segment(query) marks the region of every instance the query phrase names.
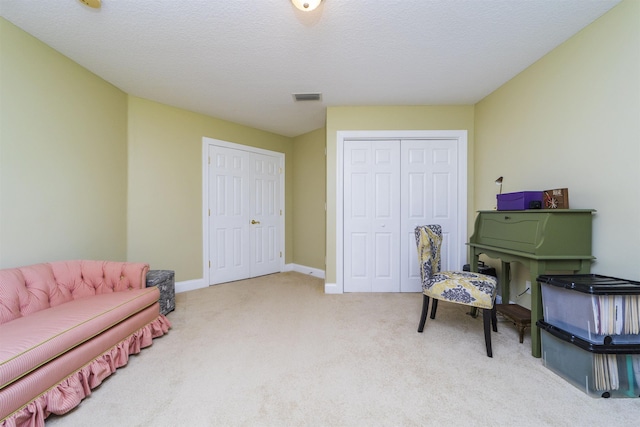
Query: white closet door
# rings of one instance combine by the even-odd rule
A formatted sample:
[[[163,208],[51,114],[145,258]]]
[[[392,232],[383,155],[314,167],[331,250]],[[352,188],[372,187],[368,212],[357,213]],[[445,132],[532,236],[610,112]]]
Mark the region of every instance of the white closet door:
[[[279,272],[280,268],[280,253],[278,237],[278,227],[280,219],[279,203],[279,159],[270,156],[257,154],[252,154],[251,159],[253,167],[250,210],[251,214],[250,236],[252,277]]]
[[[460,270],[462,266],[460,242],[458,194],[458,169],[459,165],[457,141],[449,139],[411,139],[407,140],[374,140],[366,141],[344,140],[343,204],[344,218],[343,252],[344,256],[343,282],[345,292],[421,292],[421,286],[414,233],[415,226],[430,224],[439,224],[443,227],[442,270]]]
[[[400,222],[400,141],[347,141],[344,146],[344,223],[345,227],[344,246],[344,291],[349,292],[396,292],[400,290],[400,235],[398,226]]]
[[[210,161],[208,171],[209,205],[209,279],[211,285],[239,280],[279,272],[282,268],[282,207],[281,194],[282,160],[277,156],[212,145],[208,148]]]
[[[209,197],[210,205],[209,228],[210,262],[210,278],[211,284],[221,283],[249,278],[251,273],[250,260],[250,246],[246,244],[249,240],[250,223],[248,219],[250,215],[250,198],[249,159],[246,152],[212,145],[209,149]]]
[[[443,242],[441,256],[443,270],[461,270],[459,255],[458,204],[458,160],[457,145],[450,140],[403,140],[401,147],[401,194],[403,211],[401,223],[402,236],[401,273],[402,277],[401,292],[421,292],[420,274],[418,266],[414,230],[416,226],[430,224],[440,224],[443,229]]]

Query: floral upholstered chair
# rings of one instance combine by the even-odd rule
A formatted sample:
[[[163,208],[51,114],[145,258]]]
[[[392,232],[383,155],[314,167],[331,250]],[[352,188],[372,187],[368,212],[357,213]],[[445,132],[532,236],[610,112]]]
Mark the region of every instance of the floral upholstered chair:
[[[441,261],[440,252],[442,241],[442,229],[440,225],[428,225],[416,227],[415,232],[421,276],[423,293],[423,301],[422,312],[418,332],[423,332],[427,314],[430,298],[433,299],[430,319],[435,319],[438,299],[482,309],[487,356],[492,358],[491,337],[491,325],[497,333],[497,323],[494,303],[497,289],[497,279],[491,276],[472,272],[441,271]]]

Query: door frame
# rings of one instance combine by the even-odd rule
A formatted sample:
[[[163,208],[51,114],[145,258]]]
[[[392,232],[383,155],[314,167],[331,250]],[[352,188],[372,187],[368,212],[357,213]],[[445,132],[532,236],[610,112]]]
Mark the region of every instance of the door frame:
[[[344,170],[344,140],[361,140],[394,139],[402,140],[417,139],[427,139],[450,140],[457,145],[458,155],[458,203],[459,255],[459,260],[467,260],[467,204],[468,190],[467,186],[468,152],[467,130],[419,130],[397,131],[365,131],[337,131],[336,146],[337,163],[336,172],[336,280],[336,286],[325,284],[325,293],[344,293],[344,222],[343,218],[344,210],[344,182],[343,178]]]
[[[280,261],[280,271],[284,271],[285,249],[285,186],[285,154],[283,153],[216,139],[207,137],[203,137],[202,142],[202,218],[203,260],[203,277],[206,287],[211,286],[209,270],[210,253],[209,230],[209,181],[208,177],[209,167],[209,160],[208,155],[210,147],[215,146],[238,150],[253,153],[277,157],[282,171],[280,175],[279,189],[280,193],[280,205],[278,208],[282,212],[278,226],[278,238],[282,254]]]

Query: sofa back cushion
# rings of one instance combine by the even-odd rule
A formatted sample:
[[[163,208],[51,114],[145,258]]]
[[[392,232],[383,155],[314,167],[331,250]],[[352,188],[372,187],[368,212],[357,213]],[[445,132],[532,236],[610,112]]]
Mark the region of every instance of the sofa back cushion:
[[[140,263],[105,261],[76,260],[37,264],[29,266],[0,270],[0,325],[20,317],[73,300],[99,294],[145,288],[146,282],[146,275],[149,268],[148,264]]]

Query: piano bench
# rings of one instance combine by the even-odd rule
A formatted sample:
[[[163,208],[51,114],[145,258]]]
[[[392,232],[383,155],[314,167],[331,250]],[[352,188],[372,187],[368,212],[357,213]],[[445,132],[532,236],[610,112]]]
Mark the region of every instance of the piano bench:
[[[519,342],[523,343],[525,327],[531,327],[531,311],[528,309],[517,304],[496,304],[496,311],[512,322],[516,327],[519,333]]]

